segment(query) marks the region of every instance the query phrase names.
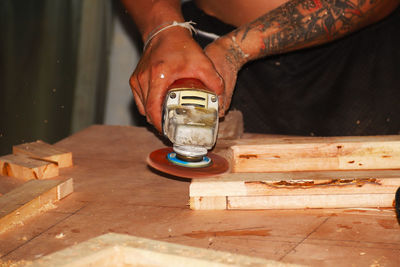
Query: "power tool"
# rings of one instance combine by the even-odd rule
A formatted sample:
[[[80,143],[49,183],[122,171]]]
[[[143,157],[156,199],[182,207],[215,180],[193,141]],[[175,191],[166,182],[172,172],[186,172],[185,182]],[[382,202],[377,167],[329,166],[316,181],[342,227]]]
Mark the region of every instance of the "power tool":
[[[202,176],[209,176],[225,172],[228,168],[228,164],[224,158],[212,153],[207,154],[209,149],[212,149],[216,142],[218,129],[218,96],[207,88],[200,80],[187,78],[175,81],[168,89],[163,106],[163,134],[173,143],[173,148],[165,148],[157,150],[151,153],[148,158],[149,165],[161,171],[177,176],[190,178]]]

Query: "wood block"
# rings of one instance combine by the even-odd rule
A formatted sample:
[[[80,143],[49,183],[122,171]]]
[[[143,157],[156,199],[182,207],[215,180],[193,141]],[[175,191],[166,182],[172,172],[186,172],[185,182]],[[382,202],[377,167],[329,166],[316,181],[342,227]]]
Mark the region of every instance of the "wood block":
[[[243,174],[244,179],[234,176],[230,177],[202,179],[193,179],[190,185],[191,208],[195,210],[246,209],[282,209],[317,208],[393,207],[396,189],[400,187],[400,170],[381,170],[377,171],[342,171],[318,172],[270,173],[265,175],[264,179],[256,179],[249,174]],[[227,200],[224,207],[222,199]],[[221,202],[216,202],[219,198]]]
[[[244,129],[243,116],[240,110],[233,110],[226,114],[225,116],[221,122],[219,124],[218,135],[218,139],[224,139],[229,140],[241,138],[244,132]]]
[[[73,180],[71,178],[67,180],[31,180],[0,197],[0,234],[16,226],[24,223],[29,218],[41,212],[52,208],[52,204],[73,192],[73,185],[72,187]],[[62,194],[58,193],[61,189]]]
[[[237,254],[175,244],[168,242],[159,241],[119,234],[110,233],[89,240],[69,248],[54,253],[41,258],[33,262],[30,266],[34,267],[47,266],[189,266],[193,267],[212,266],[218,267],[227,266],[300,266],[292,264],[241,255]]]
[[[51,145],[39,140],[39,141],[13,146],[13,154],[17,154],[26,155],[32,158],[44,160],[58,163],[59,168],[70,167],[73,165],[72,156],[72,152],[67,151],[64,149]]]
[[[35,159],[22,155],[15,155],[12,154],[0,157],[0,174],[5,176],[9,176],[23,179],[27,180],[34,179],[42,179],[51,178],[59,175],[59,169],[57,164],[52,162],[44,161]]]
[[[400,169],[400,136],[394,136],[345,137],[307,137],[279,138],[240,140],[230,148],[229,156],[232,160],[232,172],[270,172],[303,171],[340,170],[393,169]]]

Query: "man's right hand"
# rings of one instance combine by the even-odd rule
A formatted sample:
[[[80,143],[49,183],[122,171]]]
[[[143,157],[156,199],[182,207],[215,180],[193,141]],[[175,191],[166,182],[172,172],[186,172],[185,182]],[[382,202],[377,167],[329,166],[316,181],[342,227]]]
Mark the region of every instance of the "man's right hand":
[[[174,81],[184,78],[195,78],[200,80],[211,90],[219,96],[224,96],[224,83],[221,77],[216,70],[210,60],[204,53],[200,46],[194,41],[187,29],[177,26],[165,30],[156,35],[149,43],[136,68],[130,79],[130,83],[138,109],[141,114],[146,116],[149,123],[153,124],[156,129],[161,132],[162,108],[164,99],[168,88]],[[223,115],[224,103],[220,103],[221,116]],[[221,102],[224,97],[219,97]]]

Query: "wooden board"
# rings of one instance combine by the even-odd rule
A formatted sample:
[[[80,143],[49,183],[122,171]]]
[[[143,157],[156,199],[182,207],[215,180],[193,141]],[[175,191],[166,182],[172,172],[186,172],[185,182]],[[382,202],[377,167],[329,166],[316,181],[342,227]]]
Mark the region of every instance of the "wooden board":
[[[9,176],[19,178],[26,180],[35,179],[45,179],[54,177],[59,175],[59,169],[57,163],[35,159],[22,155],[15,155],[12,154],[0,157],[0,174],[5,176]]]
[[[30,157],[36,159],[44,160],[52,162],[56,162],[60,168],[69,167],[73,166],[72,157],[72,153],[62,148],[57,147],[53,145],[48,144],[39,140],[35,142],[20,144],[22,145],[13,146],[13,154],[21,155],[25,155]]]
[[[207,179],[193,179],[190,186],[190,203],[191,209],[198,210],[248,209],[292,209],[315,208],[352,208],[375,207],[394,207],[395,192],[400,185],[400,170],[381,170],[379,171],[347,171],[274,173],[264,174],[264,178],[243,175],[243,178],[226,176],[221,178]]]
[[[240,140],[230,148],[228,157],[231,159],[232,168],[232,172],[251,172],[255,173],[266,172],[307,171],[336,170],[357,170],[396,169],[400,168],[400,136],[378,136],[356,137],[304,137],[256,139]]]
[[[71,178],[66,180],[31,180],[0,197],[0,234],[18,225],[22,225],[29,218],[45,210],[53,208],[52,204],[58,201],[73,192],[73,179]]]
[[[193,267],[214,266],[216,267],[231,266],[301,266],[299,265],[282,263],[275,261],[207,249],[198,248],[170,243],[132,236],[119,234],[110,233],[89,240],[82,243],[52,254],[35,261],[30,266],[34,267],[49,266],[153,266],[189,266]]]
[[[60,169],[61,176],[74,178],[75,193],[57,203],[57,208],[28,220],[23,226],[15,228],[0,235],[0,263],[33,261],[50,254],[109,232],[126,234],[191,246],[247,255],[287,263],[294,263],[312,266],[397,266],[400,259],[400,228],[393,208],[308,209],[282,210],[247,210],[195,211],[188,209],[189,181],[173,178],[151,170],[146,164],[145,160],[148,154],[155,150],[166,146],[155,134],[145,128],[138,127],[94,125],[61,141],[56,145],[73,152],[75,167]],[[310,179],[310,173],[264,173],[232,173],[223,177],[238,181],[245,177],[256,181],[273,180]],[[314,180],[327,178],[314,173]],[[217,146],[224,144],[218,140]]]

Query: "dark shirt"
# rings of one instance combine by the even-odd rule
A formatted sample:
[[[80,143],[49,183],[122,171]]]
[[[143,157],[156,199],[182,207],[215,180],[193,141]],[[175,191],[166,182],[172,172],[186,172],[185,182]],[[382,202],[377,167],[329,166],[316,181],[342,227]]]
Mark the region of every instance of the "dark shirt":
[[[245,132],[326,136],[400,134],[400,8],[389,16],[375,24],[336,41],[313,48],[300,50],[295,52],[263,58],[246,64],[240,71],[232,100],[231,109],[241,110],[244,116]],[[206,14],[196,7],[194,3],[188,2],[181,7],[187,21],[191,20],[197,23],[196,28],[221,35],[231,32],[234,27]],[[213,40],[198,36],[194,37],[203,48]]]

